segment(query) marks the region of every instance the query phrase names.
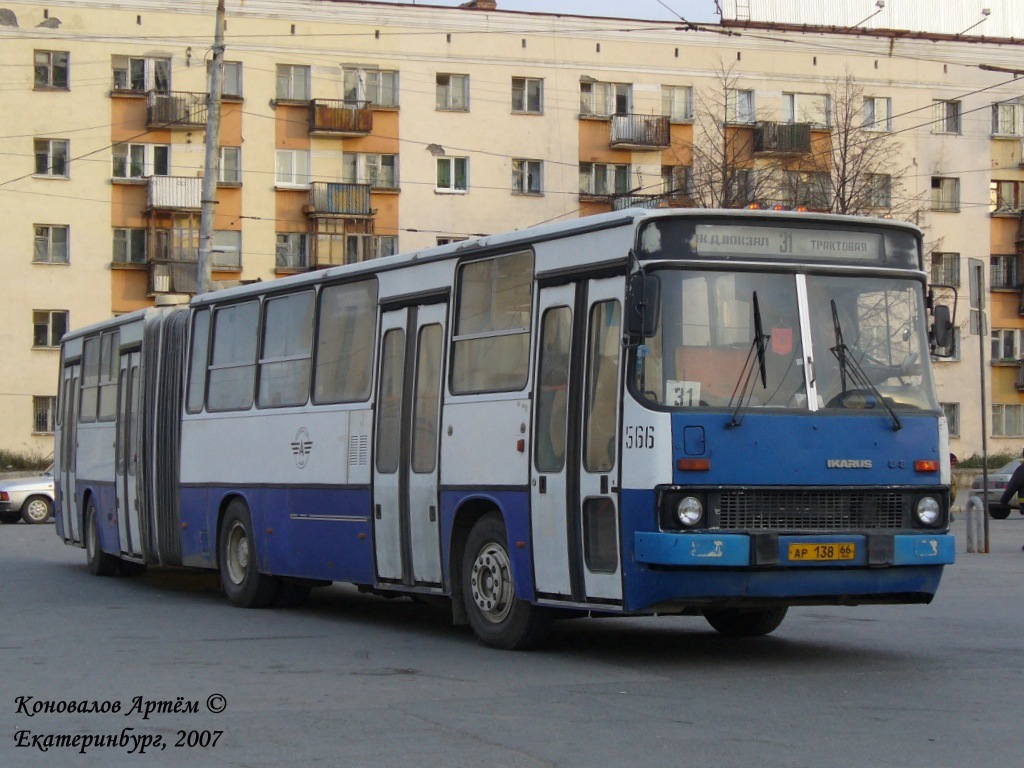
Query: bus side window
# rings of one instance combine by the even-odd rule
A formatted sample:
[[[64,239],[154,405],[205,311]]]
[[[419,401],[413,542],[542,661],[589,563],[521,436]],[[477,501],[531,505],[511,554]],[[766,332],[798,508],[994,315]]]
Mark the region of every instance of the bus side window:
[[[571,330],[571,310],[567,307],[555,307],[546,311],[541,322],[540,356],[538,367],[537,423],[535,433],[535,461],[538,472],[559,472],[564,466],[565,458]]]
[[[203,407],[208,357],[210,313],[209,309],[201,309],[194,314],[191,341],[190,366],[188,380],[187,411],[191,413],[199,413]]]

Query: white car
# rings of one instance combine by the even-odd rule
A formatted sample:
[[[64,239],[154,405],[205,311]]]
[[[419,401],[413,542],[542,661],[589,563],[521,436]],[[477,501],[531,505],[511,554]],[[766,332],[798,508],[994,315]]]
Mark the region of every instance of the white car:
[[[54,496],[54,481],[51,465],[43,475],[13,478],[0,481],[0,522],[7,524],[14,523],[21,519],[30,524],[44,523],[52,519]]]
[[[1012,498],[1007,507],[999,504],[1001,497],[1014,472],[1021,465],[1021,459],[1015,459],[997,470],[988,474],[988,499],[990,516],[995,519],[1004,519],[1008,517],[1012,509],[1017,509],[1024,514],[1017,498]],[[970,495],[972,497],[982,498],[983,492],[983,478],[979,476],[973,480]]]

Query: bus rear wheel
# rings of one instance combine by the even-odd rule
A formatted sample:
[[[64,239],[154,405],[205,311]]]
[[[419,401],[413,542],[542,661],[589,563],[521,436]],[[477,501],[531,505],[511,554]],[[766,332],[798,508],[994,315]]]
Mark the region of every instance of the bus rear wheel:
[[[218,559],[221,585],[229,600],[238,607],[261,608],[271,606],[278,596],[280,581],[274,577],[258,572],[257,555],[249,510],[245,503],[236,499],[229,504],[220,526]]]
[[[489,513],[475,523],[468,536],[461,568],[462,587],[467,618],[475,634],[484,645],[507,650],[520,650],[535,647],[544,639],[550,624],[547,612],[517,597],[512,575],[505,528],[501,518],[497,513]]]
[[[94,501],[90,500],[86,508],[85,533],[85,545],[88,569],[94,576],[116,576],[118,558],[102,551],[99,540],[96,507]]]
[[[781,624],[787,613],[787,606],[773,608],[748,610],[742,609],[704,609],[704,615],[709,624],[721,634],[732,637],[751,637],[767,635],[773,631]]]

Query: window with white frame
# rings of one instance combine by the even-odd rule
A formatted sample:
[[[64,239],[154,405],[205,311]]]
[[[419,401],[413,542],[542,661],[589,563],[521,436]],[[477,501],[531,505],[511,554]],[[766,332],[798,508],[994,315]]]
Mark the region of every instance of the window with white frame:
[[[865,197],[867,205],[872,208],[887,209],[891,207],[892,203],[892,177],[888,174],[873,173],[866,175],[865,179],[866,193]]]
[[[342,159],[342,182],[356,184],[369,184],[373,189],[382,190],[397,190],[399,186],[398,155],[392,154],[366,153],[344,153]]]
[[[581,163],[579,167],[579,191],[580,195],[603,196],[618,194],[624,194],[629,191],[630,167],[626,164]]]
[[[34,139],[35,175],[62,178],[69,178],[69,141],[61,139]]]
[[[693,120],[693,86],[662,86],[661,90],[662,96],[662,115],[669,117],[671,122],[689,122]]]
[[[728,194],[727,207],[734,207],[754,203],[755,173],[752,169],[733,169],[727,180],[727,188]]]
[[[993,362],[1017,362],[1021,357],[1021,329],[991,329],[991,358]]]
[[[960,188],[959,179],[955,177],[931,177],[931,210],[937,211],[958,212],[960,208]]]
[[[512,159],[512,182],[513,192],[520,194],[542,194],[543,190],[542,175],[542,160]]]
[[[69,53],[65,51],[53,51],[35,50],[34,55],[34,89],[67,89],[69,85]]]
[[[308,187],[310,183],[310,150],[277,149],[275,163],[275,182],[278,187]]]
[[[949,437],[960,437],[960,403],[940,403],[947,423]]]
[[[69,314],[67,310],[33,310],[33,348],[54,348],[59,347],[61,339],[68,329],[68,320]]]
[[[462,236],[438,236],[436,239],[436,245],[440,246],[447,245],[458,242],[462,242],[468,240],[468,237]]]
[[[512,112],[519,114],[541,114],[543,110],[543,78],[513,77],[511,94],[512,100]]]
[[[954,286],[960,286],[960,267],[961,261],[960,254],[956,252],[931,252],[930,257],[930,282],[934,284]]]
[[[661,175],[662,179],[662,194],[672,196],[679,196],[692,194],[692,166],[663,166]]]
[[[397,237],[359,233],[350,233],[345,235],[345,263],[351,264],[397,254]]]
[[[962,130],[962,103],[958,100],[933,100],[932,133],[960,134]]]
[[[786,172],[783,193],[787,204],[791,206],[804,206],[813,211],[827,211],[831,207],[832,195],[831,175],[826,172]]]
[[[580,80],[580,114],[586,116],[609,117],[613,115],[621,115],[630,114],[632,107],[632,85],[628,83],[619,83],[601,82],[590,80]]]
[[[276,233],[276,241],[275,264],[278,269],[291,270],[305,270],[309,267],[308,254],[308,235],[304,233]]]
[[[1012,254],[990,255],[990,285],[991,289],[1010,288],[1016,289],[1021,285],[1020,274],[1020,257]]]
[[[998,136],[1021,137],[1024,133],[1024,105],[1019,101],[996,102],[992,106],[992,134]]]
[[[436,191],[447,192],[464,192],[468,190],[468,157],[437,157],[436,162]]]
[[[242,63],[235,61],[223,61],[223,75],[221,85],[221,93],[222,97],[230,99],[240,99],[243,97],[242,84]],[[207,64],[207,76],[208,92],[210,89],[210,78],[213,62],[209,61]]]
[[[378,107],[399,107],[399,72],[392,70],[382,70],[373,68],[350,66],[345,66],[343,70],[344,100],[351,102],[358,102],[367,101]]]
[[[1017,404],[992,404],[992,435],[998,437],[1019,437],[1024,436],[1024,406]]]
[[[783,93],[783,102],[785,122],[794,123],[808,124],[818,127],[826,127],[830,125],[829,97],[825,94],[795,93]]]
[[[241,147],[236,147],[224,146],[219,148],[218,167],[217,165],[218,177],[218,182],[226,184],[237,184],[241,183]]]
[[[1009,180],[992,180],[990,184],[990,213],[1009,213],[1015,215],[1021,211],[1024,204],[1024,182]]]
[[[143,228],[113,228],[113,251],[112,262],[119,264],[144,264],[147,260],[147,230]]]
[[[171,91],[171,58],[152,58],[115,55],[112,60],[113,88],[114,92],[124,92],[143,93],[149,91],[164,93]]]
[[[32,430],[34,434],[49,434],[55,432],[56,418],[56,396],[33,396],[33,428]]]
[[[755,110],[754,91],[743,89],[728,89],[726,93],[726,119],[728,123],[753,123],[755,118]]]
[[[863,118],[862,127],[868,131],[892,132],[892,107],[891,98],[885,97],[865,97],[863,107]]]
[[[237,270],[241,268],[241,232],[237,230],[215,230],[213,234],[213,240],[211,248],[212,268],[219,269]]]
[[[276,69],[276,98],[285,101],[309,101],[311,90],[311,69],[308,65],[277,64]]]
[[[69,264],[69,227],[52,225],[36,224],[34,228],[34,238],[33,263],[62,264]]]
[[[467,111],[469,107],[469,75],[463,74],[437,73],[436,78],[436,109],[444,111]]]
[[[169,156],[170,146],[165,144],[131,143],[117,143],[112,146],[112,178],[117,179],[140,179],[152,176],[165,176],[169,174]]]

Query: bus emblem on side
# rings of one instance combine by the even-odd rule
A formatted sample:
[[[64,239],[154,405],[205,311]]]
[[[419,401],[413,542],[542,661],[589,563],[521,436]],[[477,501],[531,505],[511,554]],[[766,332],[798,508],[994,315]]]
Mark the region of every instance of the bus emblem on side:
[[[297,432],[294,440],[291,444],[291,448],[292,452],[295,457],[296,464],[299,469],[303,469],[306,465],[313,446],[313,442],[306,428],[302,426]]]

